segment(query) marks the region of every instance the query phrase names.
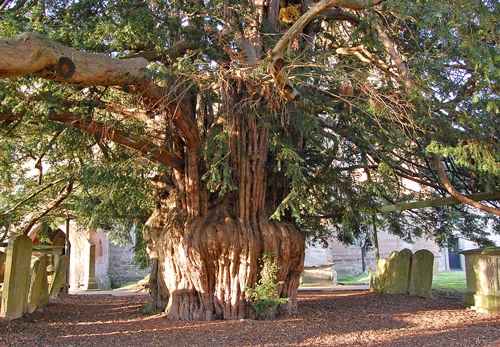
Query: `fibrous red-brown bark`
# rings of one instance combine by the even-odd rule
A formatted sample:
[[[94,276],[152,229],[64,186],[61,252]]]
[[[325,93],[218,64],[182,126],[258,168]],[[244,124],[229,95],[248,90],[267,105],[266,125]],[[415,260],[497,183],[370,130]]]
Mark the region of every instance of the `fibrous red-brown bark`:
[[[297,308],[297,293],[303,261],[304,249],[304,240],[300,232],[291,223],[272,221],[265,217],[251,223],[232,218],[222,209],[212,210],[207,214],[182,223],[178,218],[171,219],[173,214],[158,208],[150,220],[147,231],[143,234],[149,240],[150,254],[155,265],[151,274],[154,285],[149,307],[166,311],[168,319],[195,320],[234,319],[245,318],[252,314],[247,304],[245,287],[253,287],[259,277],[259,259],[263,254],[272,253],[276,255],[275,261],[279,268],[278,279],[285,282],[279,289],[279,297],[288,297],[292,299],[280,309],[289,314],[295,313]]]

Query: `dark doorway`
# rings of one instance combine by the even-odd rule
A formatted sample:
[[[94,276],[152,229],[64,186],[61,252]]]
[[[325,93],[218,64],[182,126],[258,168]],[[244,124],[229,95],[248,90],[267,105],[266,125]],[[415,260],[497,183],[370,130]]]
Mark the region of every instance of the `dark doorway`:
[[[458,238],[454,238],[450,240],[449,239],[448,248],[448,254],[449,266],[450,270],[462,270],[459,251],[460,252],[458,244]]]

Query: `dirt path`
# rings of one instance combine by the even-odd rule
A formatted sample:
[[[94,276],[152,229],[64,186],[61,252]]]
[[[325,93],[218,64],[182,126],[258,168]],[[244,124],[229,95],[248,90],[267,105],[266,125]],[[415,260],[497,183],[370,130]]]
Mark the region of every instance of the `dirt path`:
[[[295,317],[281,317],[273,321],[236,321],[190,322],[168,321],[160,314],[145,314],[142,309],[148,297],[142,296],[115,297],[108,295],[75,295],[60,297],[51,306],[8,325],[4,322],[0,325],[0,346],[227,346],[448,346],[500,346],[500,314],[488,315],[462,308],[457,299],[436,295],[430,300],[400,295],[371,294],[365,291],[302,291],[299,295],[300,314]]]

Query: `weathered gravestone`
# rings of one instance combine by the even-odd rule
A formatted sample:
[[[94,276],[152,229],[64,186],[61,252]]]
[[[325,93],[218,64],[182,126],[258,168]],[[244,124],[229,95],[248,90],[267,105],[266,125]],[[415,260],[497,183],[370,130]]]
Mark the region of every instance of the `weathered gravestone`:
[[[15,235],[9,239],[7,251],[5,276],[2,297],[0,316],[9,319],[21,318],[23,314],[27,312],[28,294],[30,282],[30,276],[32,244],[31,240],[27,236],[21,235]]]
[[[390,255],[387,261],[388,261],[386,273],[385,280],[383,288],[383,292],[388,293],[394,293],[396,284],[397,272],[400,253],[396,251],[395,251],[390,254]]]
[[[35,261],[32,269],[30,290],[28,297],[28,307],[27,312],[30,313],[34,312],[37,308],[45,306],[49,303],[49,298],[47,278],[47,269],[46,271],[47,256],[43,255]]]
[[[419,250],[412,255],[409,290],[410,295],[414,295],[421,296],[427,298],[431,296],[432,281],[433,275],[434,255],[431,251],[427,250]]]
[[[68,270],[69,266],[69,257],[63,254],[59,259],[52,281],[50,285],[50,289],[49,291],[50,295],[57,296],[62,288],[66,283],[66,274]]]
[[[387,270],[388,266],[388,262],[387,259],[379,259],[377,263],[377,267],[375,277],[374,291],[377,292],[383,292],[384,285],[385,283]]]
[[[412,254],[411,250],[407,249],[404,249],[400,252],[394,251],[390,256],[388,260],[388,264],[386,274],[386,278],[383,287],[382,291],[387,293],[394,294],[406,294],[408,291],[408,287],[410,270],[410,266]]]
[[[375,282],[374,291],[395,294],[405,294],[416,295],[428,298],[431,294],[433,271],[434,257],[433,253],[427,250],[421,250],[412,255],[411,249],[404,249],[400,252],[394,251],[390,256],[388,260],[380,259],[377,265],[377,272],[375,276]]]
[[[368,268],[369,272],[369,289],[372,293],[374,290],[374,282],[373,271],[371,267]]]
[[[410,267],[412,256],[412,251],[408,249],[403,249],[399,254],[396,272],[396,278],[392,291],[393,294],[404,294],[408,293],[409,282],[410,272]]]

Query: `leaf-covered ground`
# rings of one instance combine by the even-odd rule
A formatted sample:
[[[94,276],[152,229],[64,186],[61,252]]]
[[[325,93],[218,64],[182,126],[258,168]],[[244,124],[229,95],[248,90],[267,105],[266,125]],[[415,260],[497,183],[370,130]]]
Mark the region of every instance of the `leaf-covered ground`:
[[[65,295],[55,300],[53,305],[11,323],[1,322],[0,346],[220,346],[461,346],[500,346],[500,314],[483,314],[461,307],[458,295],[452,296],[437,292],[430,300],[402,295],[375,294],[364,291],[337,291],[327,290],[299,292],[299,315],[294,317],[280,317],[274,320],[264,321],[241,320],[237,321],[193,322],[168,321],[160,314],[146,314],[143,309],[147,296],[113,297],[109,295]]]

